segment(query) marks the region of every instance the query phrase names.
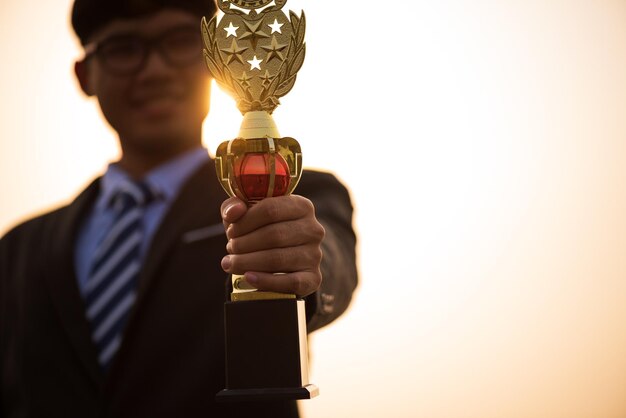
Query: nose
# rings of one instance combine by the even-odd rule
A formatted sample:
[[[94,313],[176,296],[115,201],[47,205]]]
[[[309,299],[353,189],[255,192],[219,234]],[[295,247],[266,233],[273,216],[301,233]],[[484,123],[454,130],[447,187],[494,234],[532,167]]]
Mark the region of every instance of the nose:
[[[153,48],[147,54],[144,64],[141,69],[137,74],[137,78],[138,80],[167,77],[172,74],[172,67],[167,63],[162,55],[158,50]]]

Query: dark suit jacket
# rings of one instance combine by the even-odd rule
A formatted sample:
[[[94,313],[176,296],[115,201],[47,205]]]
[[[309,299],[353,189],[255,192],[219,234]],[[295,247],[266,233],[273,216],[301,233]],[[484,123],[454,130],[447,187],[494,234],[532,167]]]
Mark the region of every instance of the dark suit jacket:
[[[69,205],[20,225],[8,233],[0,242],[0,347],[1,387],[0,408],[3,417],[271,417],[297,417],[295,402],[216,404],[213,397],[224,387],[224,349],[223,304],[226,298],[225,285],[227,275],[220,269],[220,260],[225,254],[225,234],[217,228],[206,228],[221,223],[220,204],[226,196],[219,186],[212,161],[200,169],[189,180],[172,206],[155,236],[140,277],[137,300],[131,313],[121,346],[107,376],[103,376],[98,365],[74,271],[74,249],[78,226],[98,195],[99,182],[95,181]],[[308,332],[329,323],[346,309],[356,284],[355,238],[351,225],[352,209],[348,193],[332,175],[306,170],[296,191],[314,201],[317,216],[327,232],[323,245],[324,255],[322,270],[324,279],[321,290],[307,298]]]

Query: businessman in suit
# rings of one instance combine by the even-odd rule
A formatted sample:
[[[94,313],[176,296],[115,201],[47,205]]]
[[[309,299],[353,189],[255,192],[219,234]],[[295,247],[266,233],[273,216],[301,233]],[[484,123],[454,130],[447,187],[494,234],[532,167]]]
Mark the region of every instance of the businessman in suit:
[[[199,18],[216,13],[213,0],[75,0],[71,22],[85,49],[85,57],[76,63],[75,72],[83,92],[97,99],[105,119],[117,131],[122,151],[121,159],[112,164],[68,205],[17,226],[0,240],[0,417],[296,417],[298,413],[294,402],[215,403],[215,394],[224,388],[224,332],[223,323],[224,285],[229,273],[245,274],[246,280],[257,289],[293,293],[305,299],[309,332],[329,323],[346,309],[357,282],[351,200],[345,188],[330,174],[305,171],[295,195],[267,199],[250,208],[236,198],[225,199],[217,180],[213,161],[201,144],[201,125],[209,110],[208,97],[210,79],[202,62]]]

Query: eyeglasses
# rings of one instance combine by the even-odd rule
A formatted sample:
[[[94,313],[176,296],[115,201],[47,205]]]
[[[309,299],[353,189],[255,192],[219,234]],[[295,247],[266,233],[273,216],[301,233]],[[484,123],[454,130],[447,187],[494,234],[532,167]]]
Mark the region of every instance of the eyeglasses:
[[[173,67],[181,68],[201,61],[202,53],[202,44],[199,29],[188,25],[175,27],[153,38],[148,39],[134,34],[120,34],[112,36],[99,42],[88,44],[85,48],[85,60],[95,56],[106,70],[111,74],[123,76],[137,74],[145,65],[149,55],[153,49],[157,51],[167,64]]]

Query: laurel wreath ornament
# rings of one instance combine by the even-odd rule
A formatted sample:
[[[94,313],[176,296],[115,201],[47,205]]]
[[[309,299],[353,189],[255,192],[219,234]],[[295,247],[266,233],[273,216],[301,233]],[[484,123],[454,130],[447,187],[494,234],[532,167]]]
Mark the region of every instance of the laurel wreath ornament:
[[[264,110],[271,114],[280,103],[279,98],[290,92],[295,83],[298,72],[301,68],[305,59],[306,47],[304,40],[306,28],[306,19],[303,11],[300,17],[290,10],[289,21],[292,29],[287,51],[284,59],[280,65],[276,74],[271,75],[271,81],[259,91],[253,91],[236,77],[231,66],[226,63],[219,47],[216,33],[217,27],[217,15],[208,22],[203,17],[202,24],[202,34],[205,48],[204,55],[206,66],[216,81],[223,89],[237,100],[237,106],[242,114],[251,111]],[[229,13],[245,16],[249,19],[253,16],[258,17],[257,13],[253,10],[248,14],[236,9],[229,9]],[[282,1],[261,11],[261,16],[276,9]]]

